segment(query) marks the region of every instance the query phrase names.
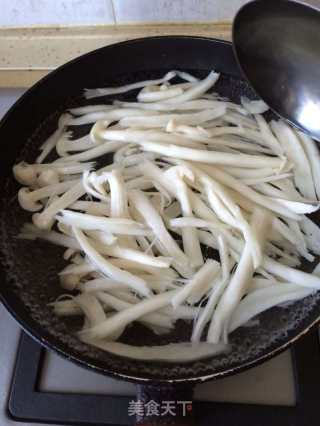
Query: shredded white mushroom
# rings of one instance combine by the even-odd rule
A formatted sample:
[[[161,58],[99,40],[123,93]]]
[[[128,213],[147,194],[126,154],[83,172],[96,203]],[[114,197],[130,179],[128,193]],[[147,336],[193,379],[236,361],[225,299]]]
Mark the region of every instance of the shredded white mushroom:
[[[154,346],[134,346],[116,342],[112,342],[104,340],[93,340],[80,337],[83,342],[113,354],[120,356],[138,360],[172,362],[179,362],[183,363],[211,357],[227,352],[230,348],[229,346],[221,343],[214,345],[202,342],[195,345],[189,342],[174,343],[166,345]]]
[[[320,289],[319,267],[311,274],[298,269],[302,258],[311,263],[320,252],[320,228],[306,215],[317,211],[320,206],[320,156],[315,141],[280,120],[268,123],[263,114],[269,108],[260,100],[252,100],[242,97],[240,105],[210,92],[220,75],[213,71],[201,80],[186,72],[175,70],[158,79],[137,82],[119,87],[88,89],[84,93],[87,99],[120,94],[135,90],[136,100],[130,102],[113,99],[106,103],[87,105],[88,101],[61,114],[56,130],[40,147],[41,152],[34,164],[20,162],[13,167],[13,175],[22,186],[18,193],[18,201],[23,209],[33,213],[32,222],[24,224],[17,238],[29,240],[31,244],[40,240],[60,246],[66,266],[57,274],[63,295],[49,305],[62,321],[76,315],[83,318],[83,327],[77,335],[83,342],[120,356],[150,361],[154,360],[187,362],[217,355],[229,349],[233,331],[242,326],[252,325],[250,321],[271,307],[283,306],[311,295]],[[169,333],[178,319],[193,323],[191,342],[138,347],[116,342],[127,327],[137,320],[158,335]],[[49,154],[55,161],[42,163]]]

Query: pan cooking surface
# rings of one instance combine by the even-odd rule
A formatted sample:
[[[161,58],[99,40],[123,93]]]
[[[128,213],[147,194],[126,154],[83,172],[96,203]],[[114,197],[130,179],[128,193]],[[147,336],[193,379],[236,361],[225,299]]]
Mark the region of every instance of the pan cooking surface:
[[[31,215],[19,207],[16,196],[19,186],[11,176],[3,183],[0,231],[0,247],[2,264],[6,274],[6,282],[2,281],[4,299],[10,310],[14,310],[21,323],[43,343],[65,353],[69,357],[108,374],[120,375],[133,379],[173,380],[192,379],[200,380],[201,376],[208,378],[230,373],[250,364],[261,357],[269,356],[276,350],[287,343],[317,319],[317,313],[320,302],[320,293],[284,307],[271,309],[259,316],[260,324],[250,327],[243,327],[231,335],[232,352],[209,359],[181,365],[129,360],[108,354],[98,349],[90,347],[80,342],[74,332],[82,327],[82,320],[75,317],[57,318],[47,304],[53,301],[65,291],[59,287],[57,273],[65,264],[62,258],[63,249],[41,241],[26,241],[15,238],[22,224],[31,219]],[[34,163],[38,147],[54,129],[59,116],[65,108],[108,100],[113,98],[99,98],[90,102],[75,96],[70,99],[66,97],[61,104],[61,110],[52,110],[45,121],[38,124],[37,130],[30,135],[27,144],[21,143],[15,154],[16,162],[23,159]],[[178,320],[174,332],[163,336],[157,336],[141,325],[135,325],[126,330],[120,341],[137,345],[158,344],[190,340],[191,325]],[[215,87],[217,93],[239,103],[240,95],[255,96],[243,80],[224,73]],[[99,86],[120,85],[151,78],[159,78],[168,70],[161,70],[121,74],[115,79],[99,81]],[[199,77],[204,77],[211,69],[199,71],[191,68],[187,70]],[[116,99],[133,100],[137,91],[128,94],[115,96]],[[304,265],[304,270],[312,270],[312,265]],[[226,44],[230,55],[231,47]]]

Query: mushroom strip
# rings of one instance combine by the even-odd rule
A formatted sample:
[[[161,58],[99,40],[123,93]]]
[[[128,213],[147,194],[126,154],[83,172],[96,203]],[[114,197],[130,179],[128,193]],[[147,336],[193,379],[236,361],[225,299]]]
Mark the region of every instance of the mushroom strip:
[[[85,192],[82,183],[78,183],[64,193],[60,198],[58,198],[54,201],[46,208],[40,213],[33,214],[33,222],[41,229],[47,229],[51,227],[53,223],[55,217],[57,213],[63,209],[67,208],[85,194]]]
[[[54,148],[57,142],[63,133],[65,129],[66,126],[69,125],[70,120],[72,120],[72,116],[69,114],[64,114],[59,118],[58,123],[58,127],[56,131],[44,142],[40,148],[42,152],[41,153],[37,158],[35,163],[42,163]]]
[[[218,108],[210,110],[210,109],[202,111],[196,113],[184,114],[166,114],[153,116],[141,117],[138,116],[134,117],[122,118],[118,123],[123,127],[151,128],[164,127],[171,121],[169,120],[174,120],[178,124],[198,125],[222,116],[226,113],[226,109],[224,106]]]
[[[192,270],[188,265],[188,258],[182,251],[167,230],[161,217],[157,211],[150,202],[149,200],[141,191],[133,190],[129,195],[130,201],[143,217],[147,224],[153,231],[167,254],[173,258],[173,264],[180,272],[184,276],[189,276],[192,274]]]
[[[99,217],[87,214],[70,211],[66,210],[62,210],[57,217],[57,220],[61,223],[72,226],[77,226],[84,230],[98,230],[105,231],[110,233],[128,235],[150,235],[150,232],[145,226],[130,219],[122,218],[113,218]]]
[[[43,206],[39,201],[59,194],[63,193],[77,184],[78,184],[78,180],[73,180],[59,183],[51,185],[32,191],[28,188],[21,188],[18,193],[18,200],[21,207],[25,210],[33,212],[41,210]]]
[[[117,331],[120,327],[124,327],[130,323],[152,312],[156,311],[169,305],[172,298],[178,290],[172,290],[161,294],[156,295],[151,298],[142,301],[133,306],[118,313],[97,326],[79,332],[80,338],[99,339],[105,338]]]
[[[226,328],[228,329],[231,315],[235,308],[239,303],[245,292],[246,288],[252,277],[254,270],[253,264],[250,253],[250,249],[247,244],[246,244],[241,256],[239,263],[235,272],[232,277],[228,286],[221,298],[213,315],[208,334],[208,341],[212,343],[218,342],[221,338],[221,334],[225,332]],[[259,236],[261,245],[264,243],[268,227],[270,222],[267,214],[259,209],[254,211],[252,217],[252,226],[256,231]]]
[[[126,92],[132,90],[140,88],[163,83],[170,80],[176,76],[176,71],[170,71],[162,78],[154,80],[149,80],[135,83],[126,85],[119,87],[110,88],[88,89],[85,90],[85,96],[87,99],[118,94]]]
[[[208,164],[222,165],[226,165],[250,168],[270,167],[281,168],[283,165],[283,160],[274,157],[260,156],[256,155],[238,154],[217,152],[193,149],[176,145],[167,145],[159,143],[149,142],[139,143],[144,150],[158,153],[165,156]]]
[[[229,347],[226,345],[221,343],[214,345],[202,342],[200,344],[194,345],[189,342],[173,343],[167,345],[153,346],[134,346],[116,342],[110,342],[103,340],[92,340],[81,337],[82,341],[112,354],[138,360],[169,362],[179,362],[183,363],[212,357],[228,351]]]
[[[80,246],[85,253],[89,258],[94,265],[105,275],[120,282],[126,283],[127,285],[131,287],[138,292],[145,296],[150,296],[150,290],[144,280],[128,272],[116,267],[109,262],[102,256],[99,253],[89,242],[89,241],[81,230],[77,228],[73,227],[72,229],[75,236]]]

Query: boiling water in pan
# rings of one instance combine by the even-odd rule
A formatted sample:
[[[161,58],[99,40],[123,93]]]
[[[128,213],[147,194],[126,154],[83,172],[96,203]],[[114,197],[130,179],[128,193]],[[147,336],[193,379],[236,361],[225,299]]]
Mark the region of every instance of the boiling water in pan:
[[[1,259],[7,274],[7,285],[24,304],[29,314],[41,327],[41,333],[52,336],[56,342],[62,343],[64,348],[76,356],[85,356],[87,361],[111,370],[115,369],[129,375],[134,365],[141,373],[162,379],[179,377],[186,378],[196,375],[208,375],[222,370],[229,366],[231,370],[239,365],[250,361],[276,348],[279,341],[283,343],[289,340],[295,329],[303,329],[305,321],[310,317],[314,317],[320,303],[320,292],[284,308],[274,308],[259,316],[260,324],[252,327],[244,327],[231,334],[232,352],[207,360],[194,362],[186,365],[153,363],[151,368],[149,363],[138,361],[132,362],[106,353],[81,343],[75,335],[75,331],[81,328],[82,320],[73,317],[57,318],[47,304],[53,301],[63,292],[58,283],[57,272],[66,265],[62,257],[63,249],[41,241],[37,242],[15,239],[22,224],[30,219],[30,215],[19,207],[16,196],[19,185],[10,177],[5,184],[5,208],[1,213],[0,236]],[[191,325],[179,320],[174,331],[168,335],[156,336],[148,329],[139,324],[133,326],[124,333],[120,341],[137,345],[156,344],[190,340]],[[76,99],[67,99],[59,112],[55,111],[30,137],[17,161],[24,160],[33,162],[37,154],[37,148],[55,128],[58,116],[68,107],[103,102],[103,97],[89,102],[80,97]],[[215,87],[215,91],[239,103],[241,94],[253,98],[252,92],[244,81],[223,74]],[[120,76],[116,81],[104,81],[105,86],[126,84],[130,82],[160,77],[163,73],[158,72],[138,73]],[[122,100],[134,100],[136,90],[129,94],[117,95],[116,98]],[[208,72],[198,73],[190,70],[195,76],[204,77]],[[313,266],[304,264],[305,270],[311,271]],[[79,129],[79,137],[88,128]],[[112,157],[106,157],[105,162],[110,161]],[[155,370],[155,364],[159,367]]]

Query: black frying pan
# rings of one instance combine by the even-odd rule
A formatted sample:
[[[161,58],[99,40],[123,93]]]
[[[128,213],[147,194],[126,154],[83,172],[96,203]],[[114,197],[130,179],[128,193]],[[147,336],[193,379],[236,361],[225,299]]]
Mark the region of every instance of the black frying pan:
[[[0,242],[1,266],[0,296],[6,307],[26,331],[45,346],[72,361],[100,373],[146,385],[140,388],[141,398],[157,400],[185,400],[190,399],[192,384],[233,374],[258,364],[281,352],[319,321],[320,303],[320,293],[293,304],[286,308],[275,308],[261,315],[259,326],[239,329],[230,336],[234,347],[231,353],[200,361],[185,364],[135,361],[110,355],[79,342],[73,333],[81,326],[77,319],[57,319],[46,304],[61,294],[56,273],[64,266],[59,248],[44,243],[24,241],[15,239],[21,225],[30,217],[19,208],[16,198],[18,186],[12,177],[12,165],[23,158],[30,162],[34,161],[38,146],[55,128],[58,116],[68,107],[87,103],[81,96],[82,89],[124,84],[144,79],[160,77],[170,69],[186,70],[202,78],[213,68],[223,74],[214,90],[236,102],[244,94],[250,97],[254,95],[246,83],[241,78],[230,43],[211,39],[181,36],[177,37],[159,37],[129,41],[103,48],[82,56],[61,67],[32,87],[11,109],[0,124],[1,151],[0,168],[2,183],[0,190],[1,198]],[[191,329],[184,322],[178,322],[175,332],[167,336],[157,337],[144,327],[135,324],[122,337],[123,342],[138,344],[157,344],[189,339]],[[116,97],[123,99],[133,99],[135,92]],[[311,265],[305,266],[305,270],[311,270]]]

